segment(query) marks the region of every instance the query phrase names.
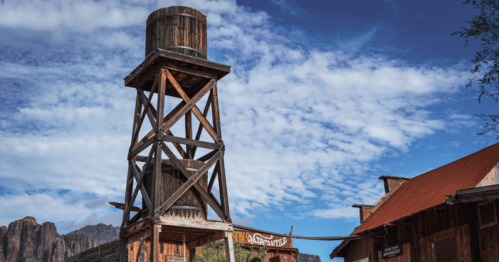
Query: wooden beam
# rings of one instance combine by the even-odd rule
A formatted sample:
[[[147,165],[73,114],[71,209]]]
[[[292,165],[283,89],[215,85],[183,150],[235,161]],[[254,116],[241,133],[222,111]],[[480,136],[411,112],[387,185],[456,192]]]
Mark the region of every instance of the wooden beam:
[[[171,63],[169,63],[164,66],[164,67],[171,70],[183,73],[201,77],[208,78],[210,79],[214,77],[214,75],[209,73],[197,70],[187,68],[178,66]]]
[[[225,231],[219,231],[217,232],[202,238],[187,243],[187,248],[191,249],[195,249],[197,247],[223,239],[225,235]]]
[[[196,247],[189,249],[189,262],[196,262]]]
[[[192,140],[192,111],[188,111],[185,115],[184,117],[185,121],[185,135],[186,139]],[[187,156],[188,159],[192,159],[192,145],[188,144],[186,144],[186,148]]]
[[[132,224],[138,221],[140,221],[138,220],[142,217],[143,211],[144,210],[141,210],[130,219],[129,224]]]
[[[154,210],[150,198],[143,184],[140,185],[140,190],[142,194],[142,196],[145,201],[147,208],[152,216],[153,215]],[[130,160],[129,163],[129,167],[133,174],[137,182],[138,181],[139,181],[141,176],[139,174],[137,170],[137,168],[133,160]]]
[[[167,130],[171,128],[187,111],[192,109],[199,100],[212,88],[212,81],[211,81],[204,86],[190,101],[191,102],[187,103],[177,112],[168,120],[163,124],[164,131],[165,130]]]
[[[139,189],[142,188],[143,184],[143,180],[145,177],[145,173],[149,165],[152,158],[153,153],[154,153],[157,146],[157,144],[155,144],[151,149],[147,158],[146,162],[144,166],[144,170],[142,173],[142,174],[137,182],[137,186],[136,186],[131,199],[131,203],[128,206],[128,207],[135,202]]]
[[[232,232],[225,231],[225,238],[226,256],[227,262],[235,262],[234,251],[233,241],[232,236]]]
[[[155,133],[157,133],[157,122],[155,117],[153,114],[151,109],[147,103],[147,100],[143,92],[143,90],[139,89],[137,89],[137,93],[143,105],[147,105],[146,110],[147,115],[150,121],[152,127]]]
[[[207,100],[206,103],[203,113],[203,117],[205,117],[206,118],[208,111],[209,110],[212,98],[212,95],[213,91],[211,90]],[[199,123],[198,129],[196,135],[195,140],[200,140],[200,135],[201,137],[203,127],[202,123]],[[192,150],[192,158],[194,158],[197,148],[195,145]]]
[[[213,194],[214,193],[210,192],[209,193],[210,196],[218,207],[218,208],[222,209],[222,208],[219,202]]]
[[[218,98],[217,83],[216,79],[213,79],[213,87],[212,91],[213,93],[212,106],[212,110],[213,122],[216,132],[217,135],[221,140],[222,136],[221,128],[220,119],[219,105]]]
[[[123,203],[111,202],[107,202],[111,205],[118,209],[125,210],[125,204]],[[139,212],[141,209],[139,207],[133,206],[131,207],[131,211],[135,212]]]
[[[224,212],[223,211],[213,198],[197,183],[195,183],[194,186],[195,189],[201,196],[212,208],[217,214],[224,222],[226,221],[226,217]],[[190,172],[188,171],[176,157],[170,149],[163,143],[165,142],[161,142],[161,146],[166,154],[178,169],[179,169],[186,179],[189,179],[191,176]],[[224,152],[220,152],[221,155]]]
[[[197,161],[200,161],[204,162],[211,158],[213,155],[219,152],[219,150],[216,150],[216,149],[212,151],[197,159]]]
[[[163,120],[165,122],[167,121],[173,116],[181,109],[185,106],[185,102],[183,101],[182,101],[169,113],[168,114]],[[149,139],[154,136],[155,136],[155,132],[152,130],[142,138],[139,142],[137,146],[141,146],[144,143]],[[165,129],[163,130],[167,130],[169,129]]]
[[[151,228],[150,249],[151,247],[150,254],[150,262],[160,262],[159,253],[160,253],[159,242],[159,234],[161,230],[161,227],[162,226],[153,224]]]
[[[206,119],[202,114],[195,104],[198,101],[194,102],[194,106],[192,107],[192,111],[194,114],[202,124],[207,131],[214,140],[216,142],[218,142],[219,138],[209,123]],[[187,104],[191,104],[191,100],[183,90],[180,86],[175,79],[167,69],[164,70],[169,81],[176,90],[181,97]],[[210,81],[211,82],[214,80]]]
[[[161,161],[162,157],[162,151],[160,145],[156,144],[155,157],[154,162],[154,171],[152,175],[152,179],[153,183],[152,187],[153,189],[152,195],[153,209],[154,209],[153,216],[156,215],[156,210],[161,204],[161,195],[162,177],[161,173],[162,169],[162,165]],[[162,70],[160,73],[160,78],[158,86],[157,112],[157,122],[156,143],[159,143],[159,141],[164,133],[163,127],[164,107],[166,84],[166,76]]]
[[[135,223],[130,225],[126,227],[120,231],[120,237],[125,237],[140,230],[142,230],[148,227],[153,223],[153,219],[148,218]]]
[[[218,63],[203,59],[196,58],[186,55],[181,54],[171,51],[161,49],[157,49],[148,55],[141,64],[134,69],[129,75],[125,77],[125,86],[134,87],[141,87],[137,80],[140,79],[144,79],[143,74],[150,68],[154,68],[161,67],[161,64],[165,65],[174,63],[179,64],[183,64],[187,63],[191,65],[200,67],[199,71],[214,71],[219,79],[231,72],[230,71],[230,66]],[[146,80],[147,80],[152,76],[148,76]],[[152,71],[156,73],[156,70]]]
[[[227,189],[226,182],[225,172],[224,157],[222,156],[219,161],[219,175],[218,173],[219,183],[220,199],[223,211],[228,218],[229,219],[228,221],[230,222],[230,213],[229,206]]]
[[[127,205],[130,203],[131,197],[131,191],[133,187],[133,176],[129,170],[127,173],[126,191],[125,194],[125,204],[123,205]],[[124,212],[123,211],[123,216],[121,228],[123,228],[127,226],[128,219],[130,214],[130,211],[123,208]],[[110,204],[113,203],[115,202],[110,202]]]
[[[174,142],[173,144],[174,146],[182,157],[182,158],[187,159],[188,157],[188,155],[187,154],[179,143]],[[170,136],[174,136],[174,134],[169,130],[165,131],[166,135]]]
[[[140,98],[137,95],[136,100],[136,102],[135,107],[133,125],[132,134],[131,146],[130,144],[129,152],[134,149],[137,144],[138,135],[142,124],[143,118],[141,122],[141,114],[142,106]]]
[[[130,160],[145,149],[155,141],[155,137],[151,137],[151,138],[135,148],[133,151],[128,154],[128,160]]]
[[[156,214],[160,216],[164,214],[171,206],[187,192],[208,170],[212,165],[216,163],[221,156],[219,155],[215,155],[207,162],[197,171],[180,187],[172,194],[170,196],[156,211]]]
[[[208,190],[206,191],[210,192],[213,186],[216,176],[219,171],[219,162],[217,162],[212,173],[210,180],[208,184]]]
[[[229,223],[215,221],[205,220],[197,220],[177,219],[164,216],[160,216],[162,217],[157,217],[152,220],[156,224],[168,226],[182,227],[187,228],[204,229],[222,231],[233,231],[233,226]]]
[[[223,145],[206,142],[195,140],[179,137],[164,135],[161,138],[162,141],[177,143],[206,148],[211,149],[221,150]]]

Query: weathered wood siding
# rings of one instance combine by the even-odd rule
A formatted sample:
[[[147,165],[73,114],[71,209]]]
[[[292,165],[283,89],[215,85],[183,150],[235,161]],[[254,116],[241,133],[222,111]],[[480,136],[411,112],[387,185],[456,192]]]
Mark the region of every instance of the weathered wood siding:
[[[390,258],[383,259],[382,256],[382,252],[380,249],[378,252],[378,261],[381,262],[411,262],[413,254],[412,253],[412,248],[410,243],[405,243],[407,244],[402,245],[402,255],[397,256]]]
[[[444,237],[453,236],[456,242],[456,256],[458,260],[463,258],[467,261],[472,261],[470,248],[469,227],[468,223],[460,226],[452,228],[421,238],[420,238],[419,242],[421,253],[421,262],[436,262],[436,257],[434,245],[435,241]]]
[[[66,262],[95,262],[99,261],[100,262],[119,262],[120,254],[120,250],[121,240],[116,240],[98,246],[87,250],[75,255],[68,258]]]
[[[344,261],[347,262],[352,262],[366,257],[370,257],[369,258],[371,262],[373,258],[372,249],[373,251],[373,243],[372,238],[365,238],[367,239],[363,239],[355,241],[348,247],[347,254],[345,257]]]
[[[150,14],[147,20],[146,39],[146,56],[150,53],[158,48],[162,48],[168,50],[195,57],[205,59],[207,58],[207,34],[206,16],[194,9],[182,6],[174,6],[159,9]]]
[[[481,260],[489,262],[499,262],[499,224],[487,227],[481,229],[479,235]],[[496,213],[499,209],[499,201],[496,200]],[[478,226],[478,224],[474,226]],[[496,215],[497,217],[497,212]]]

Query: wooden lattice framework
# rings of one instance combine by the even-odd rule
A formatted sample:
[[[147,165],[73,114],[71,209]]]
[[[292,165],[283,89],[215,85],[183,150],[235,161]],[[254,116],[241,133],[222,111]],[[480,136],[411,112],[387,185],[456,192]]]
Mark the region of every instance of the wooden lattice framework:
[[[232,247],[232,229],[227,192],[224,159],[224,145],[221,131],[217,81],[230,72],[229,66],[160,49],[158,49],[148,55],[144,61],[125,78],[125,85],[137,89],[132,138],[128,156],[128,172],[125,197],[125,203],[120,207],[124,210],[120,236],[122,240],[122,252],[131,238],[141,238],[148,237],[150,241],[150,262],[159,262],[159,243],[173,243],[184,242],[190,249],[224,237],[228,247]],[[219,217],[222,221],[178,219],[163,216],[187,191],[194,189]],[[162,185],[160,180],[162,163],[167,163],[176,167],[186,181],[162,203],[160,195]],[[182,118],[185,120],[185,134],[175,137],[170,128]],[[183,100],[172,110],[165,115],[165,103],[168,97],[177,97]],[[205,162],[193,175],[184,164],[187,159]],[[144,185],[145,169],[152,165],[152,189],[148,193]],[[198,180],[208,172],[211,167],[215,167],[210,175],[207,189],[199,185]],[[153,128],[139,140],[139,134],[146,117]],[[213,195],[212,190],[215,180],[218,180],[220,201]],[[143,201],[142,208],[134,207],[134,203],[140,190]],[[196,105],[202,98],[208,96],[202,112]],[[204,129],[213,141],[201,141],[201,134]],[[209,153],[196,157],[198,147],[208,149]],[[194,135],[192,114],[198,119],[199,125]],[[233,251],[227,249],[228,261],[234,261]],[[145,162],[143,170],[136,163]],[[172,150],[176,150],[181,157],[177,157]],[[138,212],[132,218],[131,211]],[[212,115],[208,117],[210,107]],[[123,256],[120,261],[126,261]]]

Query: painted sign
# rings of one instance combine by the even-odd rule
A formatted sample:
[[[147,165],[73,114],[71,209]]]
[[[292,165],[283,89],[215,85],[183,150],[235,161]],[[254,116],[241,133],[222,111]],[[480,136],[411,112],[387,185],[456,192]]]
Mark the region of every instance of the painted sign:
[[[165,261],[170,262],[184,262],[184,257],[180,256],[165,255]]]
[[[281,247],[292,248],[292,242],[286,237],[277,237],[273,235],[264,234],[252,232],[242,231],[233,231],[233,238],[235,242],[241,243],[247,245],[263,246],[272,247]]]
[[[402,255],[402,247],[401,245],[397,245],[397,246],[388,247],[383,249],[382,252],[382,257],[383,259],[387,258],[396,257],[394,256]]]

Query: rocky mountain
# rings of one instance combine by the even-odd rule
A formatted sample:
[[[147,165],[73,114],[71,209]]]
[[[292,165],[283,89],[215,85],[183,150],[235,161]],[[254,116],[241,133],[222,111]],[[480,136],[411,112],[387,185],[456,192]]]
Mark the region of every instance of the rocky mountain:
[[[97,245],[103,244],[115,240],[119,238],[119,235],[120,227],[115,227],[111,225],[107,225],[100,223],[96,225],[88,225],[80,229],[71,232],[71,234],[85,234],[89,236],[96,241]]]
[[[312,255],[303,253],[299,253],[297,257],[296,262],[321,262],[320,257],[317,255]]]
[[[65,262],[68,257],[90,248],[97,246],[97,243],[89,236],[85,234],[78,234],[72,233],[62,236],[58,234],[54,223],[46,222],[40,225],[33,217],[26,217],[23,219],[14,221],[7,227],[4,226],[0,227],[0,262]]]

